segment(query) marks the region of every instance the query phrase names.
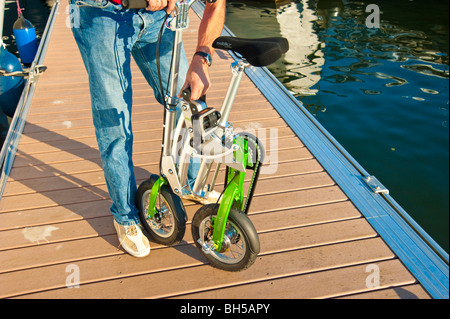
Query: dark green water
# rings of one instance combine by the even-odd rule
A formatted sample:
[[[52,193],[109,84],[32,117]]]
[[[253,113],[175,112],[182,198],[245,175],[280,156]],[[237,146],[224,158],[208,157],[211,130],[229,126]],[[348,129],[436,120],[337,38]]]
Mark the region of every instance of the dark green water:
[[[367,171],[377,177],[389,190],[393,198],[448,252],[449,244],[449,47],[448,1],[377,1],[303,0],[278,2],[246,1],[236,1],[228,0],[227,26],[238,36],[244,37],[283,36],[289,39],[291,49],[281,61],[269,67],[274,74]],[[365,12],[368,4],[377,4],[380,11],[379,28],[367,28],[366,19],[373,11]]]

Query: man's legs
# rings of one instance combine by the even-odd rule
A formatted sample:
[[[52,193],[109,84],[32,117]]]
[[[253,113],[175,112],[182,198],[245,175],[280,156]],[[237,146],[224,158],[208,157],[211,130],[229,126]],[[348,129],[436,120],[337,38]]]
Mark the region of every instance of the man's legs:
[[[136,183],[133,170],[132,153],[133,138],[131,124],[131,112],[132,98],[130,60],[132,55],[152,88],[158,101],[162,103],[156,61],[156,48],[159,32],[165,16],[165,11],[151,12],[143,10],[138,11],[133,10],[125,11],[104,0],[85,0],[81,1],[69,0],[73,7],[77,5],[77,10],[72,10],[72,14],[79,15],[72,18],[79,23],[72,29],[89,75],[93,119],[108,190],[113,203],[111,211],[117,224],[127,226],[138,224],[139,220],[134,201],[136,190]],[[165,92],[172,57],[173,33],[165,28],[161,41],[160,63],[163,88]],[[186,58],[182,49],[178,88],[182,86],[188,66]],[[189,171],[191,180],[195,179],[196,171],[192,164]]]
[[[133,138],[131,124],[131,115],[132,97],[130,64],[132,43],[134,31],[131,14],[122,14],[111,5],[104,9],[84,5],[79,7],[79,14],[80,26],[73,30],[89,76],[92,112],[96,135],[103,165],[104,173],[110,196],[113,202],[111,209],[117,223],[124,225],[131,225],[139,223],[137,210],[134,204],[134,195],[136,191],[136,183],[133,170],[132,155]]]
[[[79,25],[74,25],[73,32],[89,76],[89,84],[91,96],[91,103],[94,126],[103,166],[105,178],[110,196],[113,202],[111,209],[114,219],[114,225],[119,237],[120,243],[126,251],[135,256],[140,257],[148,255],[150,248],[148,240],[143,234],[139,226],[139,218],[134,202],[136,190],[136,183],[133,169],[132,154],[133,138],[131,124],[131,115],[132,97],[130,64],[131,54],[131,48],[139,30],[134,27],[138,24],[138,18],[134,13],[121,11],[119,6],[115,6],[104,0],[88,0],[78,1],[70,0],[70,4],[78,6],[72,8],[73,19],[79,22]]]

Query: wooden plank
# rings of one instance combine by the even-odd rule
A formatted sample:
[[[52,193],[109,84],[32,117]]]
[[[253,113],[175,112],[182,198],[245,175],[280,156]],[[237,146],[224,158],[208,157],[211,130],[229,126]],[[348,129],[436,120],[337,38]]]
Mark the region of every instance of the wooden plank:
[[[4,211],[19,211],[36,208],[51,207],[59,205],[73,204],[82,202],[87,203],[104,199],[108,199],[109,197],[106,185],[96,186],[80,187],[76,189],[66,189],[39,193],[35,193],[20,195],[20,197],[12,196],[4,197],[0,205],[0,209]]]
[[[76,265],[80,270],[80,278],[83,283],[92,283],[105,280],[127,276],[132,273],[137,274],[142,273],[168,271],[182,267],[187,267],[198,266],[201,262],[202,258],[198,249],[190,245],[186,245],[183,251],[171,248],[152,250],[151,257],[143,259],[136,260],[132,257],[124,254],[93,259],[88,259],[80,261],[63,263],[42,267],[7,273],[0,276],[0,298],[66,287],[66,280],[69,273],[66,271],[70,265]],[[15,282],[27,282],[27,286],[11,284]],[[167,268],[167,261],[171,260],[170,268]],[[98,294],[96,298],[103,298],[102,294]],[[24,296],[28,298],[31,296]]]
[[[0,229],[4,230],[9,229],[31,226],[44,225],[56,222],[74,220],[81,218],[92,218],[98,214],[90,214],[89,209],[84,203],[70,205],[58,206],[47,208],[29,209],[31,210],[22,209],[20,214],[13,212],[9,213],[5,212],[0,213]],[[276,176],[287,176],[297,174],[302,174],[314,172],[319,172],[323,171],[321,166],[314,160],[308,160],[304,161],[283,163],[279,164]],[[29,182],[33,184],[53,185],[58,182],[58,177],[50,177],[37,180],[33,179],[19,182],[10,182],[10,184],[17,183],[25,185]],[[110,203],[103,201],[96,202],[91,202],[88,206],[93,206],[92,210],[97,211],[102,210],[106,213],[109,209]],[[159,164],[153,164],[148,167],[149,172],[156,172]],[[101,177],[103,173],[100,169],[92,174],[98,177]],[[273,175],[266,176],[261,174],[261,180],[273,178]],[[143,179],[147,178],[149,174],[145,173],[144,175],[136,175]],[[320,208],[316,208],[319,216]],[[342,213],[338,208],[335,212]],[[70,175],[76,178],[78,174]],[[83,174],[90,174],[92,173],[80,173]],[[79,176],[79,180],[83,179]],[[327,213],[332,215],[332,212]],[[56,181],[51,180],[56,179]]]
[[[380,272],[380,281],[378,289],[389,287],[407,285],[416,282],[415,278],[406,271],[402,263],[397,260],[390,260],[388,261],[374,262],[366,264],[316,272],[298,275],[290,275],[284,278],[265,280],[261,282],[236,286],[197,293],[187,294],[179,296],[179,298],[188,299],[192,298],[197,299],[209,299],[213,298],[228,299],[238,299],[243,297],[251,299],[302,299],[307,298],[311,299],[340,297],[343,294],[363,292],[372,290],[370,281],[368,286],[367,280],[371,272],[369,267],[376,266]]]
[[[51,132],[51,139],[47,139],[43,145],[43,141],[35,140],[20,146],[19,151],[31,155],[37,153],[64,151],[75,149],[92,148],[96,148],[96,143],[95,136],[84,133],[77,137],[73,138],[69,138],[61,134],[61,132]],[[282,138],[294,136],[288,132],[284,123],[278,122],[278,126],[266,127],[263,123],[270,123],[276,125],[272,119],[263,119],[258,121],[246,122],[239,123],[241,130],[250,132],[262,138],[263,145],[267,139],[268,140],[277,138],[276,142],[280,143]],[[135,132],[134,136],[138,139],[136,144],[148,142],[161,142],[161,133],[159,129],[154,129],[144,128]],[[150,144],[146,150],[151,150],[152,148]],[[267,147],[267,151],[271,150]],[[70,132],[67,134],[74,134]]]
[[[53,97],[50,98],[50,94],[46,94],[48,100],[39,100],[33,103],[33,110],[29,114],[30,118],[34,118],[40,114],[58,114],[68,112],[90,113],[90,96],[88,90],[85,95],[75,96],[70,92],[58,91],[53,93]],[[268,103],[259,93],[252,83],[248,83],[246,88],[245,85],[239,92],[233,112],[239,112],[243,110],[258,108],[272,109]],[[133,92],[134,100],[133,111],[138,112],[150,109],[162,113],[163,109],[155,100],[151,91],[147,90]],[[226,92],[226,87],[219,90],[212,89],[208,95],[207,99],[208,103],[220,109],[221,105],[223,101],[223,97]],[[259,102],[260,104],[256,104],[251,102]]]
[[[61,162],[67,162],[90,159],[91,158],[98,159],[99,153],[97,148],[78,148],[75,153],[68,150],[64,151],[59,150],[58,154],[53,154],[56,152],[41,152],[30,154],[19,153],[16,158],[14,163],[14,167],[32,166],[41,165],[48,165]],[[295,137],[289,134],[287,128],[282,130],[278,130],[278,138],[275,143],[279,144],[276,147],[270,139],[262,140],[260,141],[267,150],[268,155],[274,150],[280,151],[295,148],[301,148],[305,146]],[[133,150],[133,154],[155,152],[156,150],[150,148],[149,144],[137,141],[134,146]]]
[[[260,256],[253,266],[245,272],[233,273],[221,271],[207,265],[202,265],[200,260],[196,265],[195,258],[200,258],[195,252],[171,248],[178,257],[169,259],[163,258],[147,258],[137,261],[130,262],[129,256],[125,256],[120,260],[116,260],[110,265],[114,268],[103,267],[101,273],[111,270],[121,278],[93,282],[81,285],[76,289],[68,289],[64,286],[67,273],[62,272],[66,267],[59,267],[59,271],[53,274],[59,277],[58,281],[60,289],[45,291],[23,296],[27,298],[97,298],[101,296],[105,298],[165,298],[183,295],[190,293],[208,291],[213,295],[226,287],[276,279],[277,278],[290,277],[297,274],[303,274],[370,262],[377,262],[393,258],[393,254],[379,238],[363,240],[316,247]],[[186,255],[190,256],[192,264],[188,267],[175,267],[165,266],[162,271],[152,271],[152,261],[159,262],[163,259],[168,263],[177,263],[178,258],[186,259]],[[99,273],[99,267],[86,267],[79,263],[80,280],[93,280],[91,272]],[[122,276],[124,270],[128,270],[133,276]],[[91,263],[103,261],[98,259],[89,262]],[[297,285],[296,290],[301,293]]]
[[[334,185],[334,182],[329,178],[327,174],[320,173],[323,179],[323,183],[320,178],[316,178],[315,175],[310,173],[311,169],[321,173],[321,167],[317,165],[317,162],[311,160],[309,161],[301,161],[299,166],[294,163],[280,164],[283,168],[278,171],[281,176],[273,175],[266,177],[262,176],[254,191],[256,196],[264,195],[265,193],[274,191],[273,185],[277,183],[283,185],[286,180],[288,185],[293,180],[299,179],[307,182],[308,184],[302,182],[295,188],[289,188],[291,191],[295,189],[299,190],[314,187],[322,187],[325,185]],[[34,179],[26,180],[19,182],[11,182],[13,190],[9,189],[9,193],[14,190],[14,184],[18,184],[16,187],[23,191],[16,195],[24,194],[43,193],[55,191],[69,190],[91,186],[97,186],[104,187],[105,183],[103,177],[103,172],[99,170],[95,172],[70,175],[59,177],[53,177],[43,178],[38,180]],[[8,215],[4,212],[0,214],[1,227],[6,230],[9,224],[19,228],[22,223],[26,227],[30,222],[33,226],[34,221],[30,221],[24,214],[10,214]],[[147,170],[140,171],[136,174],[138,183],[148,178],[149,174],[147,171],[152,172],[156,172],[158,168],[157,164],[142,167]],[[281,187],[277,187],[276,192],[284,191]],[[22,213],[28,210],[22,207]],[[11,197],[12,201],[18,197]]]
[[[102,228],[112,216],[109,212],[110,201],[98,201],[93,204],[93,209],[89,209],[80,204],[73,204],[74,208],[70,210],[71,206],[57,206],[50,209],[40,209],[15,215],[12,220],[21,221],[23,225],[0,232],[1,244],[0,250],[2,250],[48,243],[55,240],[63,240],[54,238],[60,232],[67,234],[77,234],[76,238],[101,236],[115,233],[111,225],[106,231]],[[360,218],[360,214],[349,201],[324,205],[282,210],[274,212],[269,211],[250,214],[252,221],[259,232],[266,232],[281,229],[308,226],[351,219]],[[191,205],[186,208],[190,220],[200,206]],[[84,229],[91,231],[86,236]],[[72,221],[78,221],[81,223],[67,223]]]
[[[413,284],[411,285],[404,285],[402,286],[370,291],[342,297],[338,299],[431,299],[430,295],[426,292],[420,284]]]
[[[55,190],[46,192],[26,194],[20,196],[20,200],[15,196],[5,196],[0,204],[0,208],[3,212],[14,211],[20,211],[22,210],[73,204],[83,202],[87,203],[109,198],[107,191],[106,185],[81,187],[70,189]],[[316,189],[309,189],[261,196],[256,193],[254,202],[251,207],[253,211],[261,209],[266,205],[273,208],[284,207],[283,202],[290,203],[291,207],[315,205],[339,201],[343,201],[347,198],[337,186],[330,186]]]
[[[81,158],[80,160],[65,162],[58,162],[48,165],[44,163],[41,165],[16,167],[11,173],[10,179],[15,181],[33,178],[40,178],[52,176],[58,176],[93,171],[101,170],[101,161],[98,156],[98,151],[93,149],[89,152],[85,148],[79,149],[74,148],[71,153],[77,157]],[[267,156],[268,163],[273,165],[277,163],[297,161],[304,160],[308,160],[313,158],[310,152],[305,148],[296,148],[292,149],[286,149],[278,151],[276,161]],[[159,160],[159,151],[155,150],[152,152],[135,154],[133,158],[136,167],[148,164],[156,164]],[[160,142],[155,141],[151,143],[147,143],[146,147],[152,146],[156,147],[160,147]],[[22,153],[24,158],[30,158],[30,161],[36,161],[32,155],[26,155]],[[87,152],[91,154],[97,154],[97,156],[85,158]]]
[[[258,186],[259,193],[273,191],[273,183],[278,183],[277,191],[290,190],[295,190],[314,187],[335,185],[328,174],[323,172],[321,166],[315,165],[315,161],[302,161],[277,164],[273,174],[262,174]],[[97,186],[105,184],[103,176],[103,172],[100,168],[95,171],[84,172],[67,175],[43,177],[39,179],[30,179],[11,181],[7,191],[4,195],[5,197],[25,194],[46,192],[55,190],[59,190],[91,186]],[[153,164],[141,164],[136,171],[136,181],[141,182],[149,177],[149,172],[158,172],[159,164],[155,163]],[[281,177],[280,174],[285,176],[284,180],[274,180],[270,182],[265,182],[266,178]],[[303,175],[297,177],[295,173],[288,172],[296,172]],[[219,180],[224,180],[223,173]],[[250,180],[251,176],[247,176],[246,180]]]
[[[97,143],[94,135],[91,136],[79,137],[76,140],[63,137],[58,131],[51,133],[55,136],[54,140],[49,140],[45,143],[39,142],[23,144],[20,144],[18,151],[28,154],[47,152],[55,152],[59,150],[79,149],[89,147],[96,148]],[[264,133],[273,129],[279,134],[285,131],[286,125],[284,121],[279,118],[275,119],[270,118],[268,119],[261,119],[257,121],[245,121],[239,122],[237,128],[243,131],[250,131],[250,133],[254,132],[258,133],[258,129]],[[135,132],[134,137],[138,143],[157,141],[161,142],[161,138],[157,138],[161,133],[161,129],[148,129]],[[71,119],[69,118],[65,118],[60,120],[63,122]],[[289,136],[293,136],[291,132]]]
[[[330,186],[321,188],[304,190],[272,194],[267,194],[263,196],[255,196],[253,201],[251,211],[256,212],[265,211],[269,208],[272,210],[286,209],[288,208],[303,207],[343,201],[347,200],[347,198],[337,186]]]
[[[62,99],[58,99],[35,108],[34,111],[29,113],[28,119],[38,120],[41,125],[58,121],[52,115],[70,115],[74,120],[83,119],[88,125],[92,125],[92,121],[90,115],[91,110],[90,103],[82,103],[78,104],[72,103],[68,103]],[[138,98],[134,101],[132,117],[134,121],[140,120],[140,115],[151,112],[155,114],[161,114],[162,112],[161,106],[149,98],[143,97],[145,98]],[[235,105],[237,106],[233,110],[233,114],[242,114],[246,112],[265,110],[273,109],[273,107],[265,100],[258,101],[258,103],[254,103],[254,101],[248,100]],[[222,100],[218,99],[208,99],[208,104],[215,104],[216,108],[220,109]],[[25,133],[29,132],[29,128],[23,130]]]
[[[338,218],[344,223],[329,223],[330,218],[321,214],[321,220],[316,214],[315,221],[319,220],[319,224],[315,225],[310,222],[307,228],[297,228],[305,225],[305,216],[299,216],[299,213],[308,213],[307,209],[300,210],[282,211],[274,213],[268,218],[268,214],[251,216],[252,221],[255,217],[258,232],[262,233],[285,229],[284,236],[296,236],[301,241],[303,245],[309,245],[310,238],[314,238],[314,242],[320,239],[320,243],[327,243],[326,238],[331,238],[330,241],[336,241],[340,236],[349,240],[347,236],[351,233],[358,237],[362,234],[366,237],[376,235],[368,224],[361,218],[355,218],[355,211],[345,207],[352,216],[352,220],[344,220],[343,216]],[[88,220],[82,220],[57,223],[46,225],[7,230],[0,232],[0,250],[6,250],[67,241],[110,235],[116,234],[111,222],[111,215],[107,214],[109,216],[93,218]],[[337,229],[342,233],[347,234],[317,234],[315,229],[320,229],[321,232],[331,232]],[[193,215],[198,207],[188,210],[188,218],[192,219]],[[273,243],[267,243],[264,249],[277,249]],[[287,223],[282,220],[287,220],[288,217],[292,217],[291,222]],[[184,240],[190,241],[189,234]],[[269,218],[275,218],[272,222]]]
[[[66,87],[55,89],[54,85],[45,87],[41,90],[37,91],[33,98],[33,102],[36,101],[37,107],[32,112],[40,111],[40,107],[67,95],[67,90],[70,90],[70,97],[78,99],[80,98],[84,101],[90,101],[89,89],[86,82],[80,82],[74,86],[72,85],[66,85]],[[231,73],[227,63],[227,65],[223,70],[218,72],[216,69],[212,69],[210,75],[216,79],[208,92],[207,99],[223,99],[224,92],[225,94],[231,77]],[[143,78],[139,70],[133,74],[133,77],[138,77],[138,79],[133,79],[133,95],[137,97],[144,96],[152,97],[152,90]],[[255,95],[254,84],[246,78],[240,83],[239,92],[243,95]],[[258,99],[263,100],[260,96]],[[53,104],[55,108],[57,106]]]
[[[88,137],[95,137],[95,133],[92,125],[87,127],[65,129],[56,131],[46,131],[24,134],[21,139],[21,144],[24,145],[30,143],[46,143],[50,144],[55,141],[70,139],[78,139]],[[157,116],[152,116],[145,121],[134,123],[133,127],[135,134],[146,131],[151,131],[153,135],[155,131],[162,131],[162,116]],[[241,126],[249,125],[252,123],[262,121],[269,119],[275,119],[279,117],[278,113],[272,109],[258,112],[257,114],[252,113],[251,120],[248,119],[244,120],[234,120],[236,129]],[[147,123],[149,119],[151,122]],[[141,120],[145,120],[145,117]]]
[[[19,211],[7,212],[2,212],[0,215],[1,226],[2,230],[14,229],[28,227],[50,225],[56,223],[85,219],[88,220],[92,218],[111,216],[111,214],[109,210],[112,203],[110,200],[101,200],[90,202],[88,205],[84,202],[77,203],[69,205],[48,207],[28,210],[24,209]]]
[[[351,202],[346,201],[346,202],[335,203],[297,208],[293,208],[271,212],[254,213],[251,215],[251,220],[257,230],[260,232],[266,231],[266,232],[284,228],[287,229],[289,228],[316,225],[324,223],[330,223],[350,219],[360,218],[361,215]]]
[[[117,254],[119,253],[117,236],[112,226],[112,216],[99,219],[94,219],[55,224],[48,226],[40,226],[33,229],[25,229],[30,236],[26,236],[23,229],[19,230],[3,231],[5,241],[3,245],[2,260],[0,267],[0,273],[49,265],[64,262],[68,260],[77,260]],[[372,237],[376,236],[372,228],[362,219],[358,218],[332,223],[328,223],[296,228],[280,229],[272,232],[273,226],[270,222],[259,230],[262,250],[262,254],[273,253],[279,251],[291,250],[338,242],[350,241],[355,239]],[[190,232],[190,224],[183,240],[188,243],[192,243],[192,238]],[[42,238],[40,242],[29,240],[32,238]],[[162,247],[157,244],[152,244],[153,249]],[[84,249],[85,246],[90,246],[88,250]]]

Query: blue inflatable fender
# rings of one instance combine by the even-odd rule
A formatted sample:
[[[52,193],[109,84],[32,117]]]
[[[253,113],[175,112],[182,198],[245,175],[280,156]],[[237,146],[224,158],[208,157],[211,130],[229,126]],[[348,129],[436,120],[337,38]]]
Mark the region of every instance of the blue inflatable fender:
[[[24,17],[21,13],[18,18],[15,22],[13,26],[13,32],[21,61],[24,65],[31,65],[35,57],[38,48],[37,39],[35,28],[31,22],[24,18]]]
[[[3,74],[3,71],[0,75],[0,106],[4,113],[12,118],[14,114],[25,84],[24,77],[22,76],[8,76]],[[17,57],[10,53],[2,43],[0,43],[0,70],[4,71],[7,73],[15,72],[18,71],[23,72],[22,66]]]

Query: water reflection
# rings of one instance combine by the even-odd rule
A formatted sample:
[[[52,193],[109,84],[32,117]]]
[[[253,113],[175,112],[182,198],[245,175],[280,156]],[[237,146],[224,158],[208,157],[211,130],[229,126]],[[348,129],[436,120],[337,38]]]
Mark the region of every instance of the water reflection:
[[[227,26],[238,36],[253,38],[263,36],[286,36],[290,43],[291,49],[284,59],[268,67],[277,77],[366,170],[376,175],[390,190],[396,200],[448,251],[449,194],[449,130],[449,88],[448,1],[409,0],[405,1],[375,0],[306,0],[266,2],[228,0]],[[366,23],[366,6],[373,3],[380,7],[380,28],[367,28]]]
[[[321,68],[325,62],[323,53],[321,49],[323,45],[319,40],[318,36],[314,30],[314,22],[318,19],[314,10],[306,0],[296,2],[290,2],[286,4],[278,6],[276,14],[277,20],[280,26],[281,36],[289,39],[290,49],[284,57],[285,68],[285,72],[281,77],[284,84],[287,88],[293,90],[295,94],[306,95],[313,95],[318,92],[317,88],[312,87],[318,83],[321,77]]]
[[[411,65],[401,65],[401,67],[424,75],[428,75],[435,76],[443,78],[449,78],[449,73],[448,69],[438,69],[432,66],[433,65],[421,64],[415,64]]]
[[[416,16],[421,9],[429,10],[429,6],[437,5],[414,1],[417,10],[401,11],[403,18],[399,19],[395,14],[396,10],[401,10],[400,5],[378,0],[381,9],[382,7],[380,28],[367,28],[366,23],[367,14],[365,10],[368,3],[361,1],[335,0],[298,0],[296,1],[278,1],[272,6],[266,2],[262,6],[260,1],[230,1],[231,6],[229,18],[233,20],[228,24],[237,25],[233,18],[252,23],[251,27],[235,28],[235,34],[251,37],[255,34],[255,27],[261,33],[284,36],[289,39],[291,49],[281,62],[269,67],[292,93],[301,100],[303,96],[315,95],[319,89],[317,85],[321,78],[325,81],[333,83],[360,82],[368,83],[366,76],[390,80],[381,86],[388,87],[400,86],[408,83],[407,76],[403,77],[385,72],[380,72],[376,69],[388,62],[400,62],[400,68],[429,76],[449,78],[448,63],[448,43],[444,43],[439,35],[449,33],[443,25],[433,22],[434,16],[420,15],[420,19]],[[325,59],[329,62],[327,67],[334,72],[323,73]],[[362,92],[379,92],[371,88],[364,88]],[[241,14],[236,16],[236,8],[240,8]],[[324,110],[323,106],[314,108]],[[421,23],[412,23],[420,20]]]
[[[229,1],[227,24],[233,26],[236,34],[243,37],[253,37],[258,34],[269,36],[283,36],[289,39],[291,49],[282,60],[268,67],[299,100],[318,93],[320,80],[332,83],[360,82],[365,83],[370,82],[366,77],[391,80],[380,85],[387,87],[401,86],[408,83],[407,76],[403,77],[387,72],[377,70],[388,61],[401,63],[400,67],[420,74],[448,78],[448,46],[436,39],[436,33],[444,33],[446,29],[439,25],[421,24],[411,31],[409,23],[403,23],[408,17],[400,21],[394,17],[390,11],[381,11],[381,28],[368,28],[365,23],[367,16],[365,9],[368,3],[345,0],[298,0],[265,2],[257,1]],[[324,111],[326,106],[307,103],[307,107],[315,114],[317,110]],[[369,94],[380,91],[374,88],[362,88],[362,92]],[[395,7],[392,3],[379,4],[383,9]],[[322,72],[327,61],[326,72]],[[393,24],[387,19],[394,19]]]

